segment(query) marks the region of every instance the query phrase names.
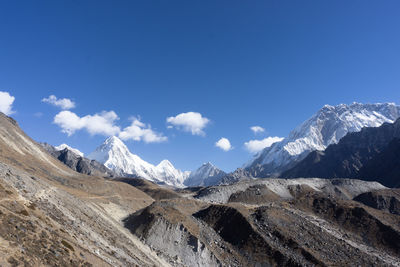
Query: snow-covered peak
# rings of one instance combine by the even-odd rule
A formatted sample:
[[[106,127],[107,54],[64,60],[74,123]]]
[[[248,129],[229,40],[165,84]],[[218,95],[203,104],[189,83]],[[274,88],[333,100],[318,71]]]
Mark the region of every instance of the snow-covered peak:
[[[116,136],[112,136],[108,138],[107,138],[100,147],[101,147],[102,150],[110,150],[119,151],[122,153],[128,153],[129,151],[129,150],[125,144],[117,137]]]
[[[113,136],[108,138],[93,152],[88,156],[90,159],[94,159],[102,163],[107,167],[122,176],[137,176],[158,183],[163,183],[177,187],[183,187],[183,181],[187,178],[188,174],[179,170],[175,169],[171,162],[167,160],[163,160],[156,166],[145,161],[137,155],[131,153],[126,145],[116,136]]]
[[[170,161],[166,160],[162,160],[156,167],[156,170],[159,176],[159,177],[163,177],[163,181],[168,184],[178,184],[183,187],[183,183],[187,178],[190,174],[190,172],[182,172],[182,171],[175,168]]]
[[[336,106],[326,105],[309,119],[290,132],[289,136],[282,141],[274,144],[270,147],[265,149],[255,156],[255,158],[245,167],[255,170],[253,174],[271,175],[278,174],[306,156],[310,152],[314,150],[324,150],[328,145],[336,143],[349,132],[355,132],[359,131],[364,127],[377,127],[381,125],[385,122],[391,123],[400,116],[400,107],[392,103],[363,104],[355,102],[349,105],[345,104],[340,104]]]
[[[125,145],[122,140],[119,139],[119,138],[115,136],[112,136],[108,138],[104,141],[104,144],[110,145],[125,146]]]
[[[164,168],[174,168],[174,167],[171,162],[165,159],[161,161],[157,166],[157,168],[163,169]]]
[[[58,151],[60,151],[66,149],[66,148],[72,152],[80,156],[80,157],[84,157],[84,153],[83,153],[77,149],[71,147],[66,144],[62,144],[58,146],[53,147]]]
[[[207,163],[203,163],[198,169],[192,172],[184,183],[185,185],[190,186],[208,186],[217,184],[219,181],[226,173],[221,170],[213,165],[212,163],[208,162]]]

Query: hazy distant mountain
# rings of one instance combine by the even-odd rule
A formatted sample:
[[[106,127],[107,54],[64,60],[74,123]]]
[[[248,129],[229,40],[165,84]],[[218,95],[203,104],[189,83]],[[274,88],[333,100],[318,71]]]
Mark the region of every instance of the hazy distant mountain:
[[[400,115],[400,107],[392,103],[364,104],[354,103],[350,105],[342,104],[335,106],[326,105],[309,119],[293,130],[283,141],[276,143],[260,152],[254,159],[245,166],[246,170],[256,177],[268,177],[278,175],[284,171],[290,169],[298,162],[303,159],[312,151],[318,150],[321,151],[331,144],[335,144],[349,132],[358,132],[364,127],[377,127],[381,125],[385,122],[393,123]]]
[[[324,151],[315,151],[311,153],[294,167],[282,174],[282,177],[310,177],[333,178],[337,177],[346,178],[356,178],[377,181],[387,186],[392,187],[400,186],[400,118],[394,124],[386,123],[379,127],[364,128],[360,132],[354,133],[350,133],[341,139],[338,144],[331,145]]]
[[[205,163],[200,167],[196,170],[190,173],[189,177],[184,181],[184,185],[189,186],[207,186],[214,185],[218,184],[222,177],[226,175],[227,174],[209,162]]]
[[[91,160],[82,156],[84,154],[76,149],[74,149],[65,144],[58,146],[53,146],[46,143],[40,143],[40,145],[48,151],[52,156],[56,158],[75,171],[85,174],[92,175],[112,177],[116,175],[114,172],[106,167],[101,163],[95,160]]]
[[[134,176],[139,177],[158,183],[165,183],[165,184],[177,187],[183,187],[184,180],[189,176],[190,172],[183,172],[175,168],[168,160],[164,160],[155,166],[143,160],[137,155],[131,153],[127,147],[118,137],[112,136],[105,140],[106,141],[87,157],[94,159],[102,163],[107,167],[121,176]]]
[[[229,173],[222,177],[218,184],[223,185],[232,184],[241,181],[246,180],[250,180],[254,179],[254,178],[250,172],[244,169],[240,168],[238,168],[233,172]]]

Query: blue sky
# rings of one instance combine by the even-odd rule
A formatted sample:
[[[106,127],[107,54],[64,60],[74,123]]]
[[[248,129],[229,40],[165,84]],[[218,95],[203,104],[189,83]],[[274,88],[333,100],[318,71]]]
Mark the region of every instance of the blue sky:
[[[400,1],[233,1],[0,1],[0,90],[15,96],[12,115],[32,138],[56,145],[66,143],[88,154],[106,138],[107,127],[89,132],[86,123],[102,111],[113,112],[119,119],[113,122],[122,132],[132,125],[136,132],[125,135],[141,139],[124,141],[133,152],[155,165],[166,157],[179,169],[192,170],[208,160],[226,171],[232,171],[251,158],[251,154],[244,146],[245,142],[270,136],[284,137],[297,125],[308,118],[325,104],[387,102],[399,103],[400,88]],[[74,122],[81,125],[69,136],[53,120],[63,109],[41,101],[51,95],[71,99],[76,106],[68,110],[83,119]],[[214,145],[222,137],[228,138],[234,149],[225,152]],[[176,115],[196,111],[201,117],[180,117]],[[250,126],[261,126],[266,130],[256,134],[250,130]],[[182,124],[188,120],[199,124],[189,126]],[[70,114],[62,118],[73,124]],[[145,137],[151,139],[159,142],[144,142]]]

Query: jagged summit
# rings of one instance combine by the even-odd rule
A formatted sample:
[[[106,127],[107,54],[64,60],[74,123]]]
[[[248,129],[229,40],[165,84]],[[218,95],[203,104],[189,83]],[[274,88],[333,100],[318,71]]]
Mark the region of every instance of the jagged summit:
[[[70,147],[70,146],[64,143],[58,146],[53,147],[58,151],[63,151],[61,150],[67,149],[71,151],[81,157],[84,157],[84,153],[79,150],[75,148]]]
[[[116,136],[111,136],[104,141],[96,150],[89,155],[89,158],[94,159],[104,164],[105,166],[114,171],[121,176],[135,176],[144,178],[157,183],[163,183],[177,187],[182,187],[184,181],[189,173],[178,170],[167,160],[163,160],[156,166],[153,165],[143,160],[137,155],[131,153],[126,145]]]
[[[392,103],[361,104],[356,102],[349,105],[345,104],[340,104],[335,106],[327,105],[323,106],[316,114],[293,130],[283,141],[276,143],[257,154],[254,159],[245,166],[247,170],[257,177],[278,175],[289,168],[293,167],[295,163],[307,156],[311,151],[318,150],[323,150],[331,144],[335,144],[349,132],[357,132],[366,127],[377,127],[381,125],[385,122],[393,123],[400,115],[400,107]]]

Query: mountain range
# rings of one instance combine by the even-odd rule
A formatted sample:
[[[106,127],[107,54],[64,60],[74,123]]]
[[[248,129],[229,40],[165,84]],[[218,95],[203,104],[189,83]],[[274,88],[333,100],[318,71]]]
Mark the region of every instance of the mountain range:
[[[86,159],[82,152],[65,144],[57,146],[53,146],[46,143],[40,143],[50,154],[74,170],[78,172],[90,175],[99,175],[111,177],[142,178],[156,183],[174,187],[197,186],[207,186],[217,184],[226,173],[221,170],[209,162],[205,163],[193,172],[187,171],[181,171],[175,168],[170,161],[164,160],[155,166],[141,159],[138,155],[132,154],[124,143],[117,137],[113,136],[108,138],[93,152]]]
[[[118,175],[122,177],[130,176],[132,177],[143,178],[156,183],[169,185],[176,187],[183,187],[183,181],[189,176],[190,172],[183,172],[177,169],[167,160],[163,160],[156,166],[149,163],[143,160],[137,155],[131,153],[125,144],[116,136],[113,136],[106,139],[95,151],[88,155],[88,158],[93,159],[103,164],[108,168],[114,171]]]
[[[342,168],[347,168],[347,172],[342,170],[337,166],[333,169],[333,160],[338,158],[341,154],[336,151],[331,157],[325,156],[325,148],[329,152],[335,144],[348,135],[359,132],[364,128],[369,127],[376,128],[384,123],[391,123],[400,116],[400,107],[392,103],[376,104],[366,104],[354,103],[350,105],[341,104],[336,106],[326,105],[310,118],[292,131],[287,138],[265,149],[254,157],[243,169],[239,169],[232,173],[227,174],[210,163],[205,163],[193,172],[177,170],[169,160],[163,160],[157,165],[146,162],[137,155],[131,153],[125,144],[116,136],[109,137],[93,152],[88,155],[88,159],[84,158],[82,152],[65,144],[51,148],[53,155],[75,170],[88,174],[92,173],[132,178],[143,178],[156,183],[180,188],[184,187],[209,186],[220,184],[228,184],[257,177],[326,177],[324,178],[343,177],[380,180],[382,174],[376,172],[376,165],[391,164],[385,168],[389,171],[397,167],[391,155],[391,161],[384,160],[391,153],[395,153],[396,140],[386,140],[385,142],[392,141],[392,145],[371,161],[367,162],[350,164],[346,161],[341,160]],[[394,186],[391,182],[383,181],[387,186]],[[359,136],[355,135],[353,142],[356,143]],[[320,171],[316,171],[317,167],[322,166]],[[106,167],[101,169],[102,164]],[[393,175],[397,175],[396,170]]]
[[[393,123],[385,123],[379,127],[370,127],[364,128],[359,132],[351,133],[342,138],[338,143],[328,146],[326,150],[322,151],[314,151],[292,168],[283,173],[282,177],[288,178],[303,177],[339,178],[359,178],[365,180],[372,180],[377,181],[389,187],[396,187],[400,186],[400,118]]]
[[[102,177],[80,173],[63,164],[23,132],[12,118],[0,114],[0,266],[235,266],[398,266],[400,255],[399,189],[389,189],[377,182],[348,179],[299,178],[291,179],[261,179],[253,178],[239,181],[231,185],[173,189],[142,179]],[[382,160],[396,153],[397,149],[381,149]],[[212,164],[204,164],[198,174],[211,174]],[[225,176],[249,176],[244,169]],[[81,158],[66,147],[61,152]],[[388,128],[385,136],[392,131]]]
[[[255,177],[267,177],[278,176],[283,172],[293,167],[311,152],[316,150],[321,151],[325,150],[329,145],[338,143],[346,134],[353,132],[358,132],[365,127],[377,127],[386,122],[393,123],[400,115],[400,107],[392,103],[364,104],[354,103],[349,105],[343,104],[335,106],[326,105],[310,118],[290,132],[289,136],[282,141],[274,144],[266,148],[255,156],[254,159],[245,165],[245,169]]]

